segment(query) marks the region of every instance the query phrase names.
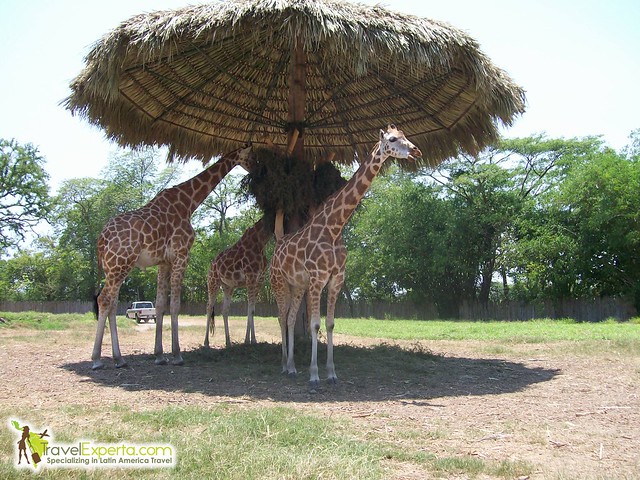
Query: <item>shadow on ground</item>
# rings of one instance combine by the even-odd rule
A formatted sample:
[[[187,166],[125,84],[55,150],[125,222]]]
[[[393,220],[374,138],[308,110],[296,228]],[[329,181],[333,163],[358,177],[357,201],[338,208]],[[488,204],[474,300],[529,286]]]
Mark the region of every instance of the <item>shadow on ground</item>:
[[[281,346],[275,343],[261,343],[249,346],[235,344],[230,348],[201,348],[183,352],[184,366],[154,366],[152,354],[127,355],[128,368],[116,370],[109,358],[104,358],[107,368],[92,372],[90,361],[64,364],[60,367],[76,374],[85,381],[109,387],[132,391],[157,390],[170,392],[197,393],[214,396],[247,397],[280,401],[343,401],[426,400],[450,396],[495,395],[520,391],[533,384],[552,380],[560,371],[491,358],[470,358],[436,355],[419,345],[404,348],[397,345],[383,344],[370,347],[342,344],[335,347],[334,354],[339,381],[338,385],[323,385],[311,391],[307,386],[310,355],[310,344],[296,345],[296,357],[297,377],[291,378],[280,373]],[[319,362],[321,379],[324,373],[323,363],[326,358],[326,346],[319,345]]]

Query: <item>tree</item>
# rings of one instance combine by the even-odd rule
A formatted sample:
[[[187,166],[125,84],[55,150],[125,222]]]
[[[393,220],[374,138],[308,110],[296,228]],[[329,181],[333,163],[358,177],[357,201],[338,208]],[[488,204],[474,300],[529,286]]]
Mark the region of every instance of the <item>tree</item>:
[[[0,138],[0,257],[7,254],[7,248],[18,247],[25,238],[26,232],[32,229],[42,220],[46,220],[50,205],[47,181],[49,177],[44,168],[44,159],[39,154],[37,149],[30,144],[20,145],[14,140],[8,141]]]
[[[132,150],[128,149],[119,151],[113,155],[106,167],[102,170],[102,175],[107,182],[111,183],[118,189],[122,189],[131,202],[131,206],[121,205],[126,211],[137,208],[145,204],[160,191],[166,188],[176,181],[179,175],[178,167],[174,164],[160,170],[160,153],[157,149],[149,147]]]
[[[613,296],[624,295],[632,298],[640,311],[640,161],[627,159],[611,150],[606,150],[573,167],[557,198],[559,205],[566,213],[567,229],[571,231],[579,245],[574,262],[581,273],[579,287],[583,294],[602,296]]]
[[[208,228],[222,236],[226,235],[230,228],[229,223],[230,217],[235,216],[246,201],[246,195],[241,192],[241,182],[244,176],[236,175],[227,175],[210,194],[200,207],[195,213],[192,224],[204,224],[206,219],[213,222]]]
[[[392,301],[404,298],[419,302],[434,302],[442,317],[458,317],[458,308],[463,299],[473,296],[476,261],[469,262],[470,252],[474,251],[473,235],[467,229],[474,226],[464,210],[456,209],[453,201],[442,197],[440,188],[432,185],[427,185],[411,175],[398,173],[378,179],[356,214],[351,228],[346,231],[345,238],[349,252],[347,268],[347,284],[351,287],[354,297]]]
[[[476,247],[467,251],[466,255],[477,255],[476,259],[468,258],[471,262],[476,261],[479,288],[477,298],[484,306],[488,303],[495,274],[499,273],[503,280],[503,291],[508,292],[508,277],[509,266],[504,262],[513,240],[514,229],[522,213],[528,208],[534,208],[541,196],[556,187],[562,180],[573,159],[583,159],[601,147],[602,141],[593,137],[582,139],[547,139],[543,134],[531,137],[503,140],[496,146],[486,150],[476,157],[464,155],[442,166],[430,177],[445,188],[458,209],[466,210],[469,218],[473,223],[473,233]]]

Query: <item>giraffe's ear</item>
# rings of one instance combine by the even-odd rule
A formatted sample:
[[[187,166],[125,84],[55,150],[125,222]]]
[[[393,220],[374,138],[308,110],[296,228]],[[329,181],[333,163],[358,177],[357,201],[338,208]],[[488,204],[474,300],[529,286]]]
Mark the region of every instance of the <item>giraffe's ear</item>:
[[[384,140],[385,132],[383,129],[380,129],[380,131],[379,140],[382,141]]]

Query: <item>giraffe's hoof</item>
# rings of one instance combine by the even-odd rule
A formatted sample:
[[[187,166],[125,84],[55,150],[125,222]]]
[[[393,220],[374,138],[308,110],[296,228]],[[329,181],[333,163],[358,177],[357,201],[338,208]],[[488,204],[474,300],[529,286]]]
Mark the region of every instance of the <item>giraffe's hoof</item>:
[[[337,385],[338,381],[337,377],[328,377],[327,379],[327,383],[331,385]]]
[[[314,389],[318,388],[320,384],[319,380],[310,380],[309,383],[309,387],[310,389]]]
[[[117,368],[121,368],[128,367],[128,365],[126,361],[122,359],[119,360],[115,362],[115,367]]]
[[[174,358],[171,363],[175,366],[180,366],[184,365],[184,361],[182,357],[176,357],[178,358]]]
[[[293,370],[295,371],[287,372],[288,377],[293,379],[296,378],[297,378],[297,371]]]
[[[97,370],[102,369],[106,366],[104,364],[101,360],[97,360],[95,361],[94,361],[92,366],[92,370]]]
[[[164,357],[157,357],[154,362],[155,365],[167,365],[168,363],[167,359]]]

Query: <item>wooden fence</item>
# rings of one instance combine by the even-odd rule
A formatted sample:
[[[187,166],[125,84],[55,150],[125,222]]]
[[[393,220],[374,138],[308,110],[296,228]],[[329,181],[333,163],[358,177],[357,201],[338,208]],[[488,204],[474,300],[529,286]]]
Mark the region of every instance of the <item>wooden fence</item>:
[[[631,302],[617,298],[595,298],[591,299],[573,299],[556,302],[529,303],[513,301],[484,306],[478,303],[464,303],[460,308],[460,318],[470,320],[484,320],[491,319],[508,321],[519,320],[528,320],[536,318],[572,318],[578,321],[594,322],[612,318],[624,321],[637,316],[638,313]],[[342,301],[336,307],[336,317],[367,318],[383,319],[387,318],[427,320],[440,318],[434,305],[420,305],[410,302],[387,303],[383,302],[353,302],[352,304]],[[92,302],[67,301],[49,302],[20,302],[0,301],[0,311],[10,312],[33,311],[55,313],[85,313],[94,311]],[[205,315],[206,305],[202,303],[182,303],[181,313],[185,315]],[[260,316],[273,317],[277,316],[277,306],[272,303],[259,303],[256,307],[256,314]],[[247,309],[246,302],[237,302],[232,304],[230,314],[234,316],[245,316]],[[128,307],[128,303],[120,302],[117,311],[118,315],[123,315]],[[216,315],[220,314],[220,304],[216,304]]]

